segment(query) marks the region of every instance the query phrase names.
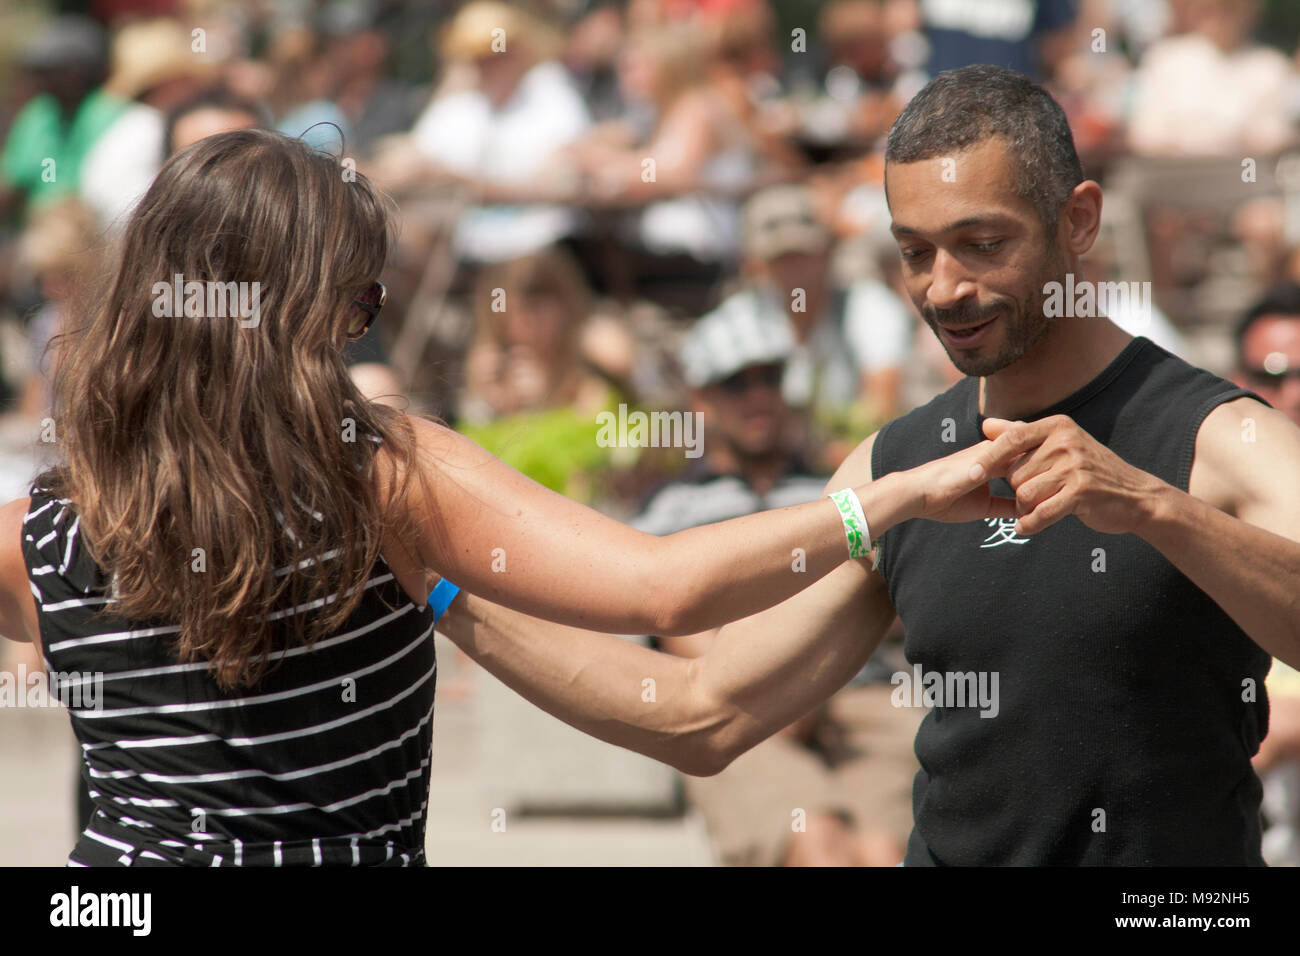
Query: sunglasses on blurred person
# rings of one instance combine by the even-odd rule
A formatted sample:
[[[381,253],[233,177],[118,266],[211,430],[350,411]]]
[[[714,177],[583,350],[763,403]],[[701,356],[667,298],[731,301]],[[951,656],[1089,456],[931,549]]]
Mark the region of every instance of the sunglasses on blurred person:
[[[1259,387],[1274,388],[1281,387],[1284,381],[1289,378],[1300,378],[1300,363],[1293,368],[1288,368],[1288,362],[1285,356],[1280,353],[1272,353],[1266,358],[1264,366],[1245,368],[1244,372],[1251,382]]]
[[[352,301],[358,312],[352,316],[347,333],[348,340],[358,340],[371,326],[386,302],[387,290],[383,283],[374,281],[363,294]]]
[[[1265,369],[1247,369],[1246,374],[1254,384],[1263,387],[1280,387],[1285,380],[1291,378],[1300,379],[1300,365],[1293,369],[1276,372],[1271,372]]]
[[[784,374],[784,366],[779,363],[746,368],[722,380],[718,383],[723,392],[729,395],[736,396],[744,394],[754,387],[762,387],[775,390],[780,388]]]

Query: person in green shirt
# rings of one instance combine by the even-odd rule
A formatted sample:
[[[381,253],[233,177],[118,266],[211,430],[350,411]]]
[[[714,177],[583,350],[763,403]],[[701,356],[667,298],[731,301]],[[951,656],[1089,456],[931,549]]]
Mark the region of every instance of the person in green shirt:
[[[96,140],[130,104],[100,89],[106,74],[106,41],[102,27],[85,17],[67,16],[55,18],[25,47],[18,64],[33,74],[41,91],[21,108],[7,133],[0,155],[0,183],[6,208],[19,203],[42,204],[77,192],[84,157]]]

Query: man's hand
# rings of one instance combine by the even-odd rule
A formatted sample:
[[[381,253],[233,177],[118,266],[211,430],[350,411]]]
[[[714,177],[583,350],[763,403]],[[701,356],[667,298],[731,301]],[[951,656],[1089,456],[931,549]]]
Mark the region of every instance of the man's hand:
[[[1095,439],[1066,415],[1056,415],[1030,423],[988,418],[983,423],[984,434],[1001,446],[999,460],[1006,454],[1012,456],[1004,476],[1016,493],[1015,510],[1010,516],[1019,518],[1014,529],[1018,534],[1033,535],[1072,513],[1092,529],[1107,534],[1135,533],[1151,515],[1151,509],[1165,485],[1160,479],[1129,464]]]

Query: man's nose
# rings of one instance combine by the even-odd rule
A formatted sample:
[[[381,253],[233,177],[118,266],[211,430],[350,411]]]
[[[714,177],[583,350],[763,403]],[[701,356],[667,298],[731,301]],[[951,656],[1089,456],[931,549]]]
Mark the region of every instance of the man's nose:
[[[927,291],[927,299],[934,308],[940,310],[950,309],[975,292],[974,284],[968,272],[956,257],[939,248],[935,253],[930,285]]]

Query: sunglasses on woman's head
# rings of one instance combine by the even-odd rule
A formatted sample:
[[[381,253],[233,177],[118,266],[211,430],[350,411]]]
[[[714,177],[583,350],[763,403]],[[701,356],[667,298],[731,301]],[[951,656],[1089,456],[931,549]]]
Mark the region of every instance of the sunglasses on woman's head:
[[[347,337],[352,340],[360,338],[369,328],[382,309],[386,301],[387,293],[386,286],[378,281],[374,281],[363,294],[353,300],[353,305],[359,310],[359,314],[355,314],[352,318],[347,331]]]

